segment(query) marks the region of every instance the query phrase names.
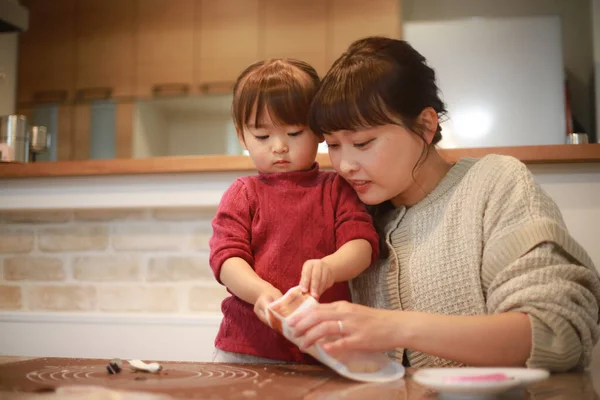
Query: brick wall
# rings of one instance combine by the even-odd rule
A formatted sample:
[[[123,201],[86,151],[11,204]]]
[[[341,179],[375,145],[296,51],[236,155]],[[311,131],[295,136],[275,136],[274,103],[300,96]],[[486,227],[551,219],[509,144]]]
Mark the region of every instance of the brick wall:
[[[227,294],[224,288],[216,283],[208,264],[208,241],[211,232],[210,221],[215,212],[215,208],[176,208],[170,209],[92,210],[0,212],[0,310],[7,311],[118,313],[156,313],[185,314],[220,310],[220,303]]]

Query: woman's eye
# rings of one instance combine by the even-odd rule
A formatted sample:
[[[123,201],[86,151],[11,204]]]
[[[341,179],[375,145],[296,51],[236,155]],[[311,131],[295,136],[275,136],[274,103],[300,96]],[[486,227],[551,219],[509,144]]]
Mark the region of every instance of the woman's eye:
[[[297,132],[289,133],[288,136],[293,137],[295,137],[300,135],[305,131],[301,131]]]
[[[372,139],[365,142],[360,143],[356,143],[353,145],[357,148],[363,148],[372,142],[375,139]]]
[[[259,140],[259,141],[268,139],[269,137],[268,135],[265,135],[261,136],[255,136],[256,139]]]

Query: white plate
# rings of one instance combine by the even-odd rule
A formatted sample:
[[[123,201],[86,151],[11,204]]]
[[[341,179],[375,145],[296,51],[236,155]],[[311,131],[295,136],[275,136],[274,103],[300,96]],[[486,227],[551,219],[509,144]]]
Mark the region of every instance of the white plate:
[[[542,369],[512,368],[425,368],[417,371],[412,378],[418,383],[426,387],[437,391],[443,394],[482,396],[500,393],[508,390],[533,384],[544,380],[549,377],[549,372]]]

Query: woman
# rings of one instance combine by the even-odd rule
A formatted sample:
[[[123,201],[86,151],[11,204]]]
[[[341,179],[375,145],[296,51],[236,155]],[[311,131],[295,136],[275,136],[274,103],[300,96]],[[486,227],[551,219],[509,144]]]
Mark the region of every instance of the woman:
[[[599,337],[600,279],[589,256],[568,233],[557,206],[534,181],[532,175],[522,163],[511,157],[492,155],[479,159],[463,159],[453,165],[443,159],[434,147],[442,138],[439,118],[447,112],[438,95],[434,71],[426,65],[425,59],[405,41],[371,36],[353,43],[328,72],[312,104],[309,119],[311,130],[325,135],[333,168],[352,185],[363,202],[370,206],[382,239],[381,255],[378,261],[351,283],[354,303],[336,302],[299,314],[290,322],[306,348],[325,336],[340,335],[340,339],[326,344],[325,350],[333,353],[350,349],[391,351],[391,355],[411,366],[527,366],[562,371],[589,364],[592,349]]]

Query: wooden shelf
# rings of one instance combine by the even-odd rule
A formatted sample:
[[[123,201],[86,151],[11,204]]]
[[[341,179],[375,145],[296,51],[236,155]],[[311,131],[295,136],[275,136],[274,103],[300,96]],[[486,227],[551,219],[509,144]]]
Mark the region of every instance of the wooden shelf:
[[[253,171],[254,167],[250,159],[245,156],[210,155],[206,156],[168,157],[137,159],[90,160],[76,161],[40,162],[26,164],[8,163],[0,163],[0,178],[54,177],[61,176],[89,176],[155,174],[213,172],[244,171]],[[479,158],[489,154],[501,154],[515,157],[527,164],[588,163],[600,163],[600,144],[589,144],[585,145],[557,145],[479,148],[455,149],[440,149],[440,153],[449,161],[454,162],[463,157],[474,157]],[[319,154],[317,160],[322,168],[331,168],[327,154]]]

